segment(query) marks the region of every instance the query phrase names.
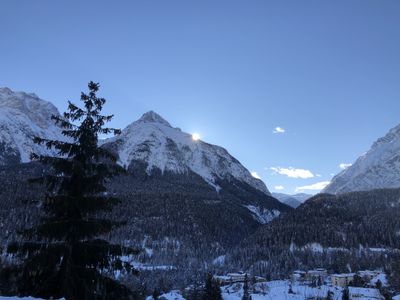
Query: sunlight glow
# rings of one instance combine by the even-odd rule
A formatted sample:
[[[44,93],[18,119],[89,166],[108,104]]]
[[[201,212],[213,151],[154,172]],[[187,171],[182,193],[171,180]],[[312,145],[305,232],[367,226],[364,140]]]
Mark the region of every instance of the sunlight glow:
[[[198,133],[194,133],[192,134],[192,138],[194,141],[198,141],[200,139],[200,135]]]

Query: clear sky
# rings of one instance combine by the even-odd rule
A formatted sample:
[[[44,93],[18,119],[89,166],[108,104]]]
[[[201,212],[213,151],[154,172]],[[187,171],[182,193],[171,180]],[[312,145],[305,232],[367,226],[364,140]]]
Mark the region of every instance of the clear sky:
[[[0,86],[35,93],[44,99],[51,101],[63,112],[67,100],[77,99],[89,80],[101,82],[103,96],[108,99],[107,111],[115,114],[114,126],[124,127],[149,110],[155,110],[172,124],[188,132],[198,132],[204,141],[224,146],[249,169],[260,175],[271,191],[293,193],[301,187],[329,181],[334,173],[340,172],[340,163],[350,163],[367,150],[374,141],[400,122],[400,1],[357,0],[313,1],[234,1],[187,1],[163,0],[123,1],[1,0],[0,5]]]

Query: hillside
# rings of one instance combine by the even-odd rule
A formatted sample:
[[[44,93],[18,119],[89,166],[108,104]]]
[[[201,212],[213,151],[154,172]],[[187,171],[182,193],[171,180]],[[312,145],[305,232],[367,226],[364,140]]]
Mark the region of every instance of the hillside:
[[[355,192],[338,195],[320,194],[310,199],[295,210],[283,216],[260,228],[234,251],[226,263],[246,268],[250,268],[269,276],[287,276],[288,272],[298,268],[325,267],[334,272],[342,272],[351,269],[381,267],[390,265],[392,258],[398,256],[400,252],[400,241],[399,237],[400,227],[400,189],[381,189],[364,192]]]

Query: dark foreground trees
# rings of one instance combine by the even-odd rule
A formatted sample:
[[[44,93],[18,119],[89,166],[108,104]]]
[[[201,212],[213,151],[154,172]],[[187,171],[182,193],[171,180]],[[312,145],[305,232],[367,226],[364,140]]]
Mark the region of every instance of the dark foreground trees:
[[[205,300],[222,300],[222,297],[220,288],[219,284],[215,281],[214,282],[213,277],[211,273],[208,273],[206,278],[205,287],[204,293],[202,299]]]
[[[22,260],[18,281],[20,294],[46,298],[50,297],[72,299],[133,299],[137,297],[128,288],[111,278],[114,270],[124,270],[129,273],[134,270],[120,259],[124,255],[134,254],[134,250],[111,244],[99,237],[110,232],[113,227],[122,224],[100,216],[102,211],[109,210],[119,201],[106,193],[105,181],[122,171],[115,163],[115,157],[98,146],[98,135],[118,134],[120,130],[103,127],[114,117],[101,115],[101,111],[106,99],[96,97],[99,85],[93,82],[89,82],[89,94],[81,93],[82,108],[70,102],[67,111],[63,117],[53,116],[54,121],[62,127],[65,141],[49,140],[35,137],[36,143],[58,150],[59,157],[40,156],[33,154],[31,158],[51,167],[49,172],[36,180],[47,185],[47,193],[41,204],[44,213],[38,225],[23,232],[26,242],[12,244],[7,251],[17,254]]]

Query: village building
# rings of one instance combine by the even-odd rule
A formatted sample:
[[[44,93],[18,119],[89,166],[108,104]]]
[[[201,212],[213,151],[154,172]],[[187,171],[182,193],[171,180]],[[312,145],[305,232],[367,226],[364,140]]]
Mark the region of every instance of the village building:
[[[344,287],[348,286],[351,281],[353,281],[355,273],[348,273],[346,274],[333,274],[331,275],[331,279],[332,285],[337,286]]]
[[[247,279],[249,282],[254,281],[257,283],[260,282],[267,282],[266,278],[258,276],[251,276],[250,274],[243,272],[237,272],[235,273],[229,273],[225,275],[217,275],[213,276],[213,279],[221,285],[226,285],[235,283],[240,282],[244,282],[246,278],[246,274],[247,275]]]
[[[307,280],[307,276],[306,278],[307,272],[305,272],[307,271],[297,270],[293,272],[291,276],[291,280],[295,282],[302,282]]]
[[[316,268],[318,269],[309,270],[306,275],[307,280],[310,281],[314,281],[319,280],[323,283],[325,280],[328,274],[326,269],[322,268]]]
[[[307,271],[297,270],[293,272],[291,276],[291,280],[297,282],[304,282],[306,281],[311,282],[315,282],[319,281],[323,283],[328,275],[327,269],[321,268],[311,270]]]

